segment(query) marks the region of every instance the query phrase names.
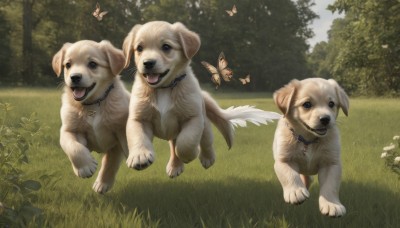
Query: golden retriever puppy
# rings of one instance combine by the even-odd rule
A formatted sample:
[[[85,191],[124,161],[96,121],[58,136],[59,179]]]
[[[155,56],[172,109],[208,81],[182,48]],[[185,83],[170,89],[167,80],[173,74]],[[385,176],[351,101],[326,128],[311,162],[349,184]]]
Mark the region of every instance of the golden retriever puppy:
[[[198,157],[205,169],[214,164],[215,156],[213,145],[213,135],[210,120],[214,123],[223,135],[230,148],[233,142],[233,125],[243,126],[247,120],[257,124],[280,118],[280,114],[267,112],[248,106],[244,106],[222,110],[210,96],[201,90],[198,81],[189,65],[192,58],[200,48],[200,39],[197,34],[189,30],[180,22],[172,24],[161,21],[154,21],[141,25],[135,25],[124,40],[123,49],[126,59],[126,66],[128,66],[133,55],[137,70],[131,94],[130,109],[127,127],[129,154],[127,165],[138,170],[144,169],[153,163],[155,157],[152,142],[154,136],[169,141],[170,147],[170,159],[166,168],[167,174],[172,178],[183,172],[183,163],[187,163]]]
[[[340,107],[346,116],[348,115],[349,103],[348,97],[342,88],[332,79],[327,80],[319,78],[311,78],[300,81],[294,79],[287,85],[274,93],[274,101],[284,115],[283,119],[279,120],[274,139],[273,148],[275,162],[274,167],[278,178],[283,188],[285,202],[293,204],[299,204],[306,200],[309,196],[308,188],[311,182],[311,175],[318,174],[320,189],[319,205],[321,213],[327,215],[334,217],[343,216],[346,212],[345,208],[341,203],[339,199],[339,190],[341,178],[341,150],[339,133],[336,122]]]
[[[118,75],[123,69],[125,62],[125,58],[122,51],[116,48],[108,41],[95,42],[86,40],[73,43],[65,43],[61,49],[53,57],[52,66],[55,72],[59,77],[63,69],[65,84],[62,99],[61,115],[62,125],[60,132],[60,145],[71,161],[74,173],[79,177],[87,178],[93,175],[97,167],[97,161],[90,155],[91,151],[105,153],[102,159],[102,165],[97,178],[93,186],[94,191],[101,193],[107,192],[112,186],[122,158],[128,154],[128,150],[125,130],[127,120],[130,95],[125,88]]]

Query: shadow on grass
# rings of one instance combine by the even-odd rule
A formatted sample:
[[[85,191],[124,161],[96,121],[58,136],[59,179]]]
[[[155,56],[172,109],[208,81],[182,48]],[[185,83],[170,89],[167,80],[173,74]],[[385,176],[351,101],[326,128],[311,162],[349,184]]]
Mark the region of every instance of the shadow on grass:
[[[249,227],[280,227],[284,226],[295,227],[394,227],[400,224],[399,214],[400,195],[386,190],[376,186],[351,183],[342,183],[341,194],[341,200],[347,209],[347,214],[343,218],[332,219],[320,214],[318,207],[318,194],[319,188],[318,184],[313,184],[310,191],[311,195],[310,199],[301,205],[293,206],[284,203],[280,185],[277,181],[269,182],[259,182],[245,179],[231,178],[225,182],[205,181],[197,183],[174,180],[156,183],[151,182],[131,183],[119,191],[111,193],[110,198],[107,197],[117,210],[121,210],[121,205],[127,210],[137,209],[145,214],[149,213],[152,220],[159,221],[162,227]]]

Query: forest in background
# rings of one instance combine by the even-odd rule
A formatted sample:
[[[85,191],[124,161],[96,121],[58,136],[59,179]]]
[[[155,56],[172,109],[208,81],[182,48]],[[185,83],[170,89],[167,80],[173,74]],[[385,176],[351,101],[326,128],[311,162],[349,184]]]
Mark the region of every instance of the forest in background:
[[[117,47],[121,48],[123,39],[135,24],[141,24],[154,20],[164,20],[172,23],[178,21],[183,22],[187,27],[200,35],[202,43],[199,53],[193,58],[192,65],[199,80],[203,83],[211,83],[209,73],[199,62],[205,61],[216,65],[219,53],[223,51],[236,78],[251,74],[251,84],[242,87],[239,83],[231,83],[225,86],[236,90],[251,91],[266,91],[271,92],[295,78],[300,79],[311,77],[333,78],[339,81],[348,93],[357,95],[386,96],[400,96],[400,45],[399,40],[400,2],[396,0],[337,0],[330,6],[330,10],[345,13],[345,18],[335,20],[329,32],[329,41],[319,43],[311,50],[306,41],[314,35],[309,26],[312,21],[319,17],[311,10],[314,0],[258,0],[244,1],[222,0],[59,0],[3,0],[0,4],[0,86],[46,86],[55,87],[63,80],[56,77],[51,68],[51,58],[65,42],[73,42],[83,39],[99,41],[104,39],[109,40]],[[100,22],[92,14],[98,1],[102,11],[109,11]],[[122,78],[129,81],[133,79],[132,70],[125,70]],[[229,16],[225,11],[230,9],[235,4],[239,12],[233,16]]]

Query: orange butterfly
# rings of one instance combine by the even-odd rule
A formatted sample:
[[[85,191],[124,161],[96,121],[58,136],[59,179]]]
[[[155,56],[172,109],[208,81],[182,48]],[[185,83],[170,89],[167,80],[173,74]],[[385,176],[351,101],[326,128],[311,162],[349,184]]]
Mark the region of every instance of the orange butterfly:
[[[233,5],[232,10],[226,10],[226,11],[229,16],[232,16],[237,13],[237,9],[235,5]]]
[[[108,12],[109,11],[105,11],[101,12],[101,11],[99,3],[97,3],[96,6],[95,12],[94,10],[92,14],[95,18],[96,17],[97,20],[100,21],[104,18],[102,17],[105,16]]]
[[[228,82],[230,81],[233,75],[233,71],[229,68],[227,67],[228,63],[226,60],[223,52],[221,52],[218,59],[218,69],[212,65],[207,62],[203,61],[201,62],[202,64],[212,75],[211,79],[216,86],[216,90],[221,84],[221,77],[224,81]]]
[[[245,85],[249,83],[250,83],[250,74],[249,74],[244,78],[239,78],[239,79],[243,85]]]

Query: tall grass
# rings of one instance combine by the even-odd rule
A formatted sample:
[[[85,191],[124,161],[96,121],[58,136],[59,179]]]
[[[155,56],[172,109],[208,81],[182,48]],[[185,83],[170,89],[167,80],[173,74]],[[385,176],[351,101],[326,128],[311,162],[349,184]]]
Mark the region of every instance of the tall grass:
[[[51,227],[397,227],[400,223],[400,182],[395,175],[385,168],[384,163],[380,158],[383,146],[390,142],[393,135],[400,133],[400,100],[390,99],[351,99],[349,117],[339,116],[342,141],[343,176],[340,194],[342,203],[346,206],[348,212],[344,218],[332,219],[321,215],[318,208],[318,182],[313,183],[310,190],[311,196],[309,200],[298,206],[284,204],[282,190],[273,170],[272,144],[276,123],[260,127],[252,126],[242,129],[237,129],[233,148],[229,150],[220,134],[214,128],[217,157],[216,164],[206,171],[197,160],[186,165],[184,173],[176,179],[169,179],[165,172],[165,168],[169,155],[167,142],[155,138],[156,162],[146,170],[138,171],[129,169],[122,163],[114,188],[105,195],[96,194],[90,189],[94,179],[80,179],[74,175],[69,160],[59,146],[60,108],[60,90],[20,89],[1,89],[0,94],[0,102],[9,102],[15,107],[11,121],[35,111],[48,129],[40,144],[30,156],[31,162],[25,168],[28,175],[37,176],[47,174],[52,176],[52,180],[44,184],[35,205],[44,210],[45,225]],[[266,110],[277,111],[269,94],[239,95],[213,93],[222,107],[234,105],[250,104]],[[94,156],[100,161],[101,154]]]

